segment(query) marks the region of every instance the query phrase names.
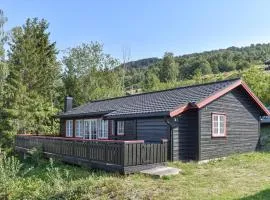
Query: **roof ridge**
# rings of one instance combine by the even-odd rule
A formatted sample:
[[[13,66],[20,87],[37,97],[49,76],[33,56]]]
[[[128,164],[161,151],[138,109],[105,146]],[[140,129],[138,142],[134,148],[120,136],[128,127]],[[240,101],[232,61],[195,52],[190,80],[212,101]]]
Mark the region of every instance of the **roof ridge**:
[[[149,94],[158,93],[162,92],[175,90],[180,89],[196,87],[200,86],[209,85],[217,83],[220,83],[232,81],[241,80],[241,78],[232,78],[234,79],[229,79],[218,81],[214,81],[206,83],[204,83],[193,85],[189,85],[183,86],[167,89],[155,91],[148,92],[135,94],[131,95],[122,96],[109,98],[107,99],[103,99],[91,101],[84,104],[82,105],[85,105],[96,102],[100,102],[110,100],[125,98],[130,97],[139,96]]]

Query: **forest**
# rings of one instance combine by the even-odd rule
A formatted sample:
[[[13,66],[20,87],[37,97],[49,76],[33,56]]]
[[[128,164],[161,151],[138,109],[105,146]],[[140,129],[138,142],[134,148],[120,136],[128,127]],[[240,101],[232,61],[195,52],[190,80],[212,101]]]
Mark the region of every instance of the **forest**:
[[[5,25],[8,21],[8,17],[1,10],[0,15],[0,145],[4,148],[11,147],[13,137],[16,133],[57,134],[59,128],[55,115],[62,111],[64,96],[74,96],[74,102],[77,106],[89,101],[137,93],[164,89],[199,83],[238,77],[242,77],[265,105],[270,106],[270,74],[264,71],[263,64],[265,60],[270,59],[270,44],[253,44],[247,47],[238,48],[236,47],[186,55],[176,56],[170,52],[165,52],[163,58],[155,58],[123,63],[104,51],[103,44],[96,41],[90,41],[64,50],[64,54],[61,58],[57,57],[61,49],[57,49],[57,42],[51,41],[49,29],[49,22],[44,19],[28,18],[23,25],[5,31]]]

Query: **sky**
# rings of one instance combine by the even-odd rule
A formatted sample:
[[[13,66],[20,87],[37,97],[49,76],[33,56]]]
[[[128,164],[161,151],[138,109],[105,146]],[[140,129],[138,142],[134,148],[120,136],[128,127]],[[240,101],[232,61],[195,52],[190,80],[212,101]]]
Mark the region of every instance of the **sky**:
[[[165,52],[171,52],[177,55],[181,55],[185,54],[235,46],[239,47],[257,43],[266,43],[270,42],[270,1],[266,0],[190,0],[188,1],[180,0],[67,0],[0,0],[0,6],[8,20],[5,27],[7,31],[16,26],[20,26],[29,18],[37,17],[46,19],[50,23],[49,30],[51,34],[50,41],[55,41],[58,49],[63,51],[67,48],[74,47],[84,42],[97,41],[103,44],[105,53],[111,54],[112,56],[122,60],[123,56],[123,48],[130,53],[129,59],[134,60],[151,57],[162,57]]]

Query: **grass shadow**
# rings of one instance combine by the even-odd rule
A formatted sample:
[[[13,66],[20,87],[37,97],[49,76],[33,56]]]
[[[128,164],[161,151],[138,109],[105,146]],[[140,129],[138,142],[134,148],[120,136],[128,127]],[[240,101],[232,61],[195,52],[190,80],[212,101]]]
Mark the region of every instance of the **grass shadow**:
[[[263,190],[253,195],[252,195],[238,199],[239,200],[269,200],[270,198],[270,189],[265,189],[267,190]]]

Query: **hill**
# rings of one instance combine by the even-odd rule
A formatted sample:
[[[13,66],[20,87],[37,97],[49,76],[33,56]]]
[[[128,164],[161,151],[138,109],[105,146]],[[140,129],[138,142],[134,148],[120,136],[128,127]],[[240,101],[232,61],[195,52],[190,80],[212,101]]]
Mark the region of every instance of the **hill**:
[[[175,60],[180,64],[183,64],[185,60],[196,59],[200,60],[204,58],[212,65],[219,64],[224,65],[224,71],[232,71],[229,69],[236,67],[236,62],[240,60],[249,63],[262,64],[265,60],[270,59],[270,43],[265,44],[252,44],[248,46],[244,47],[235,47],[233,46],[225,49],[221,49],[209,51],[206,51],[198,53],[187,54],[178,56],[175,56]],[[162,61],[163,60],[158,58],[154,57],[152,58],[147,58],[129,62],[126,65],[128,69],[146,69]],[[232,66],[228,66],[228,62],[232,62]],[[225,60],[224,62],[221,60]]]
[[[152,57],[154,58],[149,58],[141,59],[134,61],[129,62],[127,63],[126,64],[127,69],[133,69],[131,68],[140,69],[146,69],[150,66],[155,64],[160,61],[162,60],[156,57]]]

